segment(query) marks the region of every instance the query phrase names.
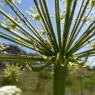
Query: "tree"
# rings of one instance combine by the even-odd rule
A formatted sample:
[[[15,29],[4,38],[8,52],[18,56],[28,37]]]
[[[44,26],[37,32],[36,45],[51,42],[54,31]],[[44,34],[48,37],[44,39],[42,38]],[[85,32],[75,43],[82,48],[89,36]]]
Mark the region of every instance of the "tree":
[[[0,11],[0,15],[1,15],[8,19],[6,20],[11,23],[6,24],[4,23],[0,23],[0,27],[7,31],[8,33],[7,35],[5,31],[0,31],[0,37],[28,48],[32,49],[35,53],[39,54],[39,56],[35,56],[17,55],[12,55],[6,56],[8,55],[2,55],[0,56],[0,60],[13,61],[30,61],[28,62],[34,61],[38,61],[46,63],[44,66],[39,67],[32,69],[38,71],[44,68],[49,65],[53,64],[54,66],[54,70],[53,81],[54,79],[53,86],[53,95],[65,95],[65,91],[66,79],[68,75],[68,67],[72,62],[75,64],[79,64],[80,66],[80,62],[85,58],[90,57],[95,55],[95,49],[91,48],[86,48],[90,42],[94,40],[95,34],[95,20],[88,18],[92,15],[95,3],[94,4],[95,0],[81,0],[83,1],[77,0],[65,0],[65,4],[63,3],[64,7],[66,3],[66,5],[64,13],[61,13],[60,9],[61,3],[62,5],[63,0],[57,0],[51,1],[54,3],[55,9],[55,14],[54,18],[51,18],[51,17],[47,2],[51,2],[50,1],[42,0],[33,0],[35,7],[35,13],[30,13],[30,14],[34,20],[38,21],[39,27],[41,27],[41,29],[36,27],[35,24],[30,22],[30,18],[29,20],[25,15],[12,0],[5,0],[5,1],[12,11],[15,13],[16,17],[12,17],[5,12],[1,8]],[[57,25],[56,26],[55,28],[53,23],[52,25],[52,19],[56,20],[53,22]],[[63,10],[63,6],[61,9]],[[91,5],[91,6],[88,5],[92,4]],[[17,21],[20,20],[20,22]]]

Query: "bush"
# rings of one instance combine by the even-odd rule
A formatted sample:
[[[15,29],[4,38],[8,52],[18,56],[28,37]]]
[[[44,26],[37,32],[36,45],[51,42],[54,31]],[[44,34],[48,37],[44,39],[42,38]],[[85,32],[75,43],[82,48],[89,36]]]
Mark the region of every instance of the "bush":
[[[7,65],[5,69],[4,70],[3,83],[3,85],[16,85],[19,81],[19,76],[23,73],[20,67],[19,67],[15,65],[11,64],[12,65]]]

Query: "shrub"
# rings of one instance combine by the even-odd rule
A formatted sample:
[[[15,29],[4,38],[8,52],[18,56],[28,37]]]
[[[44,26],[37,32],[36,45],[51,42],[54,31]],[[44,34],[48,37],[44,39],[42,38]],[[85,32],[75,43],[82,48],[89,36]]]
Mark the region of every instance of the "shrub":
[[[7,65],[5,69],[4,70],[3,83],[3,85],[9,84],[12,85],[17,84],[19,81],[19,76],[23,73],[20,67],[19,67],[15,65],[11,64],[12,65]]]

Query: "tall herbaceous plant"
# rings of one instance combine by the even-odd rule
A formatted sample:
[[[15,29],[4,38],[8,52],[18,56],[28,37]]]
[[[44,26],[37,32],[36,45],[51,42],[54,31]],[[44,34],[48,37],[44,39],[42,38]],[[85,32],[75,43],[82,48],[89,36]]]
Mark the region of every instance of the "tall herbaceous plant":
[[[65,95],[65,92],[66,78],[68,74],[68,69],[69,65],[73,64],[82,65],[84,59],[95,55],[95,49],[93,48],[89,48],[88,46],[95,38],[95,27],[94,10],[95,0],[35,0],[27,1],[27,3],[32,3],[32,8],[24,12],[24,9],[17,3],[21,3],[21,1],[19,0],[2,0],[3,4],[4,5],[0,4],[0,38],[6,39],[7,40],[25,47],[29,48],[32,52],[37,54],[37,56],[15,55],[2,55],[0,56],[0,60],[9,61],[35,62],[35,61],[44,63],[45,64],[37,68],[32,66],[33,70],[39,71],[39,70],[43,69],[49,65],[53,64],[54,68],[53,73],[54,71],[53,78],[53,95]]]

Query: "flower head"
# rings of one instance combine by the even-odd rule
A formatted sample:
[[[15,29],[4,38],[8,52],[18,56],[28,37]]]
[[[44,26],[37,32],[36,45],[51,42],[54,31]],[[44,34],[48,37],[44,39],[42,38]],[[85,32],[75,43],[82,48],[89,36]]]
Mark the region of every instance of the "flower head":
[[[0,95],[21,95],[22,92],[20,88],[18,88],[15,86],[3,86],[5,87],[1,87],[0,90]]]

